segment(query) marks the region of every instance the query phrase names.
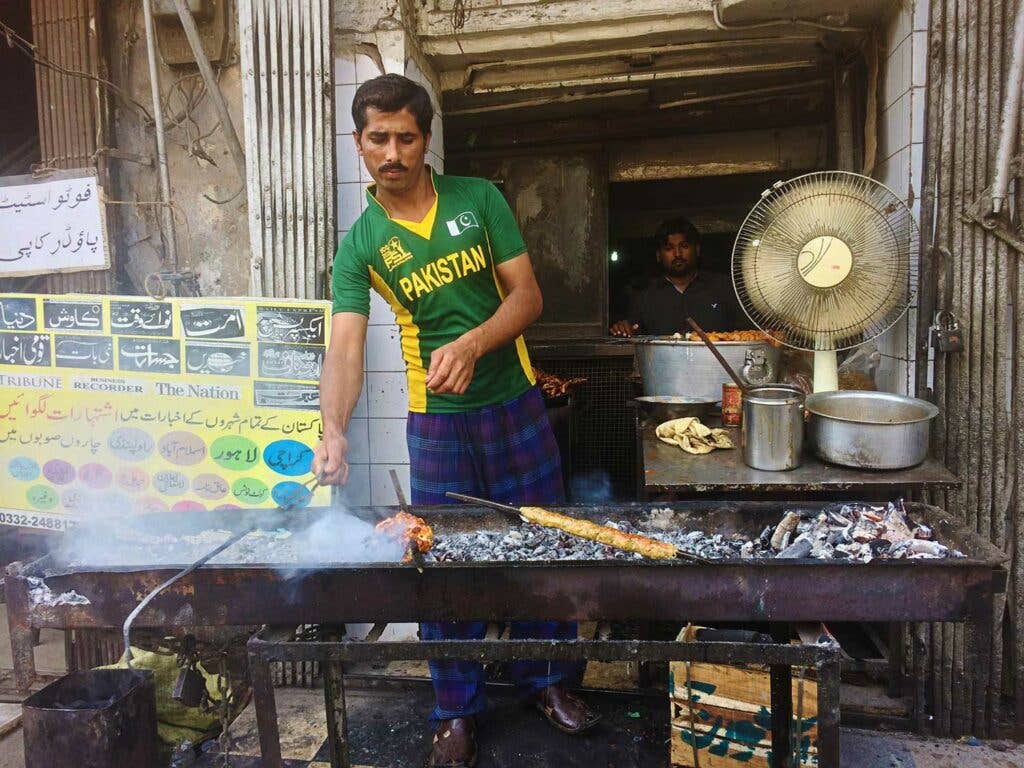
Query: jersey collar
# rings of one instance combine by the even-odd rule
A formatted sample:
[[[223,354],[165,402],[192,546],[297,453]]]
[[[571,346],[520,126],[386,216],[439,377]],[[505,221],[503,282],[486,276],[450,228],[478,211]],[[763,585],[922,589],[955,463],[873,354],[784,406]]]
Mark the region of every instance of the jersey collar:
[[[366,195],[368,203],[368,210],[372,210],[378,215],[383,215],[386,219],[393,220],[388,212],[384,207],[377,199],[375,195],[377,188],[376,182],[368,186],[366,190]],[[435,194],[435,206],[439,205],[439,194],[436,181],[436,173],[431,165],[424,166],[429,170],[431,180]]]

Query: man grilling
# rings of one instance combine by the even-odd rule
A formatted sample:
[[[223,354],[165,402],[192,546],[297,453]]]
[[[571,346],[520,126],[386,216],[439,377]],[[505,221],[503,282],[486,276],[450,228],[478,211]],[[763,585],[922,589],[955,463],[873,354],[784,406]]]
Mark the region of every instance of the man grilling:
[[[400,75],[384,75],[359,86],[352,104],[356,147],[375,183],[367,191],[367,208],[341,243],[334,261],[332,332],[320,383],[323,440],[316,448],[313,469],[334,485],[347,481],[346,431],[363,382],[363,359],[371,286],[389,303],[401,328],[401,345],[408,375],[409,413],[407,425],[413,505],[447,504],[446,490],[472,494],[515,505],[553,504],[565,500],[558,451],[521,334],[541,313],[542,299],[525,245],[509,207],[497,189],[486,180],[442,175],[425,165],[433,108],[426,89]],[[428,766],[473,766],[476,760],[475,718],[486,706],[482,665],[467,661],[432,661],[430,665],[436,697],[432,720],[438,721]],[[570,733],[582,733],[599,719],[561,685],[572,666],[520,660],[511,670],[552,725]],[[574,622],[514,622],[511,637],[571,640],[577,636]],[[422,639],[482,639],[485,622],[421,623]]]
[[[708,331],[731,331],[751,327],[736,298],[732,284],[728,277],[700,269],[701,236],[695,226],[683,216],[664,221],[656,233],[658,274],[639,289],[630,292],[626,317],[614,323],[609,330],[613,336],[631,337],[638,334],[663,335],[689,332],[686,317],[693,317],[700,326]]]

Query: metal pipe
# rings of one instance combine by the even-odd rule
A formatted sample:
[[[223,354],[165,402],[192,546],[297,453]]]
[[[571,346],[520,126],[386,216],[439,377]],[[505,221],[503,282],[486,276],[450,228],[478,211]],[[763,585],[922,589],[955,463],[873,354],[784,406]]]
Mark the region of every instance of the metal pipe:
[[[193,16],[185,0],[175,0],[175,5],[187,39],[192,49],[198,67],[217,112],[223,131],[240,177],[246,180],[246,168],[245,155],[222,93],[217,82],[211,65],[205,51]]]
[[[1013,152],[1016,146],[1020,117],[1022,86],[1024,79],[1024,0],[1019,0],[1014,32],[1013,52],[1004,100],[999,145],[996,158],[996,168],[995,179],[992,190],[992,214],[997,217],[1002,211],[1003,205],[1008,193]]]
[[[154,113],[157,153],[157,165],[159,177],[161,200],[163,204],[161,211],[163,222],[163,236],[166,248],[166,255],[171,265],[177,270],[178,263],[173,214],[171,207],[171,191],[165,142],[164,119],[159,80],[159,72],[156,49],[155,30],[152,9],[152,0],[142,0],[150,84]]]

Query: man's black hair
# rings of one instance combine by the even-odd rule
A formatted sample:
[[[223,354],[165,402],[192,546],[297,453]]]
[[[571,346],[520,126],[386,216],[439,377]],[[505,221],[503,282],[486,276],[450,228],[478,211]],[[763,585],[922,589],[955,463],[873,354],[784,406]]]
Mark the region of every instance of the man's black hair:
[[[385,74],[364,82],[357,90],[353,99],[351,111],[357,133],[361,134],[367,123],[367,109],[371,107],[383,112],[392,113],[406,108],[414,115],[417,125],[424,136],[430,133],[434,110],[429,94],[423,86],[401,75],[393,74]]]
[[[658,248],[667,242],[669,236],[673,234],[681,234],[685,236],[687,241],[690,245],[699,245],[701,241],[701,235],[695,226],[686,218],[682,216],[678,216],[664,221],[659,227],[655,235]]]

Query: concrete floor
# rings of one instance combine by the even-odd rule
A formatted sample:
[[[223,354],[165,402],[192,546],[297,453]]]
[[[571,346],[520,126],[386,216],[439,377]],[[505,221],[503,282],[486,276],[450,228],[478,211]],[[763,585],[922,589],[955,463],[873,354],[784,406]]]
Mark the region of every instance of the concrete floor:
[[[596,701],[608,720],[602,730],[582,740],[566,737],[545,726],[533,713],[500,698],[481,733],[481,768],[528,765],[533,768],[605,765],[617,768],[631,768],[658,750],[656,734],[636,724],[648,719],[623,719],[623,714],[655,707],[659,704],[616,695],[613,700]],[[974,746],[958,741],[927,739],[908,734],[871,732],[843,728],[843,768],[1024,768],[1024,746],[1005,742],[989,742]],[[364,766],[389,766],[405,764],[405,757],[399,758],[403,744],[417,766],[425,754],[429,729],[422,718],[429,707],[429,688],[424,686],[414,695],[352,693],[349,700],[351,726],[357,761]],[[315,689],[279,689],[277,700],[280,718],[283,754],[290,768],[327,766],[326,735],[322,691]],[[259,768],[258,741],[252,705],[232,725],[232,765],[238,768]],[[63,632],[43,631],[41,645],[35,650],[38,670],[59,675],[64,669]],[[19,727],[0,739],[0,768],[25,768],[22,733]],[[631,675],[602,664],[593,670],[603,687],[627,687],[614,683],[617,676],[623,684]],[[11,668],[8,634],[0,630],[0,668]],[[223,764],[211,754],[200,761],[211,766]],[[0,605],[0,627],[6,626],[5,606]],[[411,667],[402,671],[408,674],[422,671]]]

